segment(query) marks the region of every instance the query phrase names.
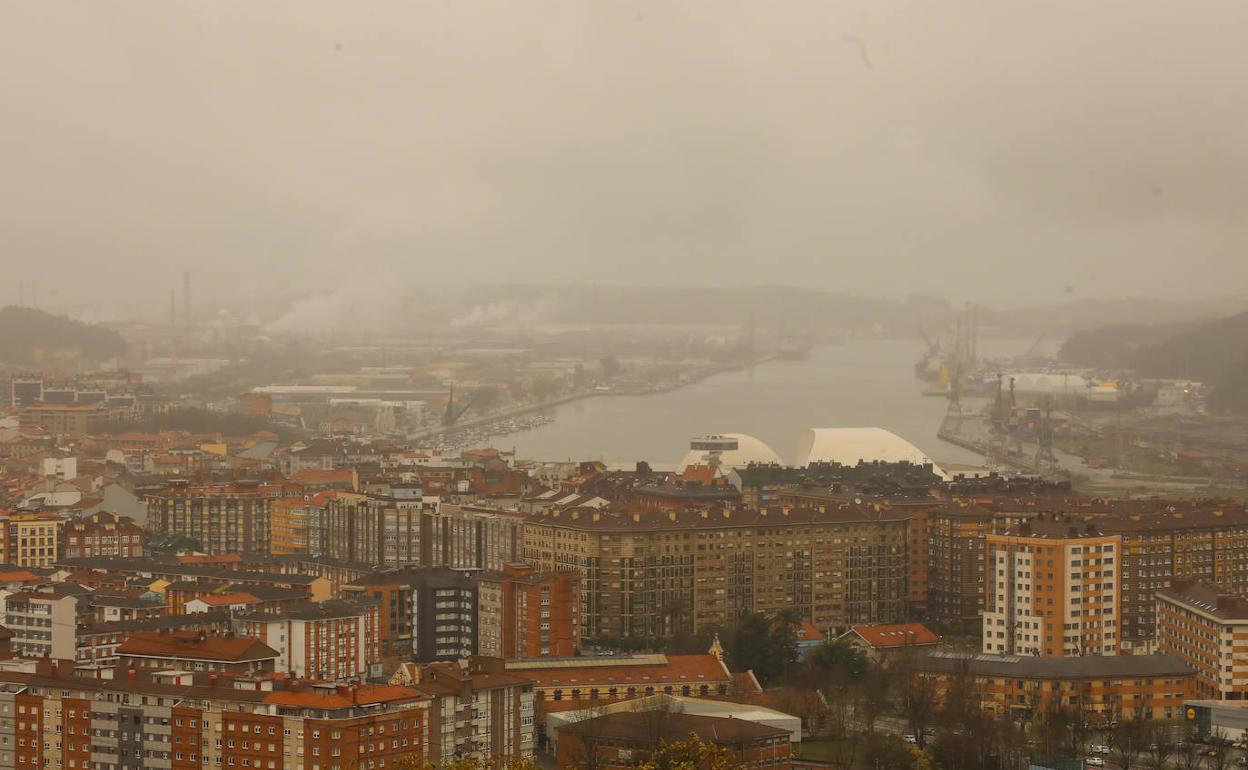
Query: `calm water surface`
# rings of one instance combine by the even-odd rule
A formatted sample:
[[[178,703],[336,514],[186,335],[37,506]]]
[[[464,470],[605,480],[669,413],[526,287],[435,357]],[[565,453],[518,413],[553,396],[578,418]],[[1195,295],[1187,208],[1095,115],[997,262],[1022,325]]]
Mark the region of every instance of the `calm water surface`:
[[[495,445],[516,448],[519,457],[551,460],[599,459],[609,463],[632,463],[643,459],[656,464],[677,463],[686,454],[691,436],[731,432],[751,434],[769,444],[787,462],[793,462],[800,433],[810,427],[882,427],[899,434],[939,462],[980,463],[983,457],[935,438],[947,406],[945,399],[923,396],[912,369],[922,350],[919,342],[889,340],[853,340],[816,350],[806,361],[765,363],[749,370],[722,374],[686,388],[657,395],[597,397],[571,403],[554,409],[555,423],[495,440]],[[991,340],[980,342],[984,355],[1017,355],[1027,347],[1027,341]]]

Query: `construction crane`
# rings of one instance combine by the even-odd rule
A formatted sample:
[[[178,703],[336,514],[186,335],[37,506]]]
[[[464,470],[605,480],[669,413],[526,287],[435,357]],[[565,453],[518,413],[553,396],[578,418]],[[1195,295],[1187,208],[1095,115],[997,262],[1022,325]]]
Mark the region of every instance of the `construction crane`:
[[[466,401],[457,409],[455,403],[455,391],[453,382],[450,386],[447,405],[443,415],[442,424],[444,428],[449,428],[453,426],[472,405],[475,399],[475,394],[470,394]]]

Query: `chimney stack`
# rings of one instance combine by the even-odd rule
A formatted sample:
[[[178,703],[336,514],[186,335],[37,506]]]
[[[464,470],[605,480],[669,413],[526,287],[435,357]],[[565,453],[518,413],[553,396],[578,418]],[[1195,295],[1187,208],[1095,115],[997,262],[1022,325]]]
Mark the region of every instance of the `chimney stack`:
[[[183,301],[183,317],[184,325],[189,327],[191,318],[191,274],[187,270],[184,274]]]

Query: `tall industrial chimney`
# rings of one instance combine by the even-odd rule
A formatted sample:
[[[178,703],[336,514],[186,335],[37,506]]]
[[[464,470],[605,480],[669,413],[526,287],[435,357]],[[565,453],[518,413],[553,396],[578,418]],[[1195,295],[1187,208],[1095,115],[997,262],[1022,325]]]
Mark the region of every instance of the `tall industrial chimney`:
[[[189,327],[191,324],[191,274],[187,270],[184,274],[183,303],[183,316],[184,326]]]
[[[175,290],[171,288],[169,292],[169,310],[170,314],[169,318],[171,327],[176,327],[177,323],[176,324],[175,295]]]

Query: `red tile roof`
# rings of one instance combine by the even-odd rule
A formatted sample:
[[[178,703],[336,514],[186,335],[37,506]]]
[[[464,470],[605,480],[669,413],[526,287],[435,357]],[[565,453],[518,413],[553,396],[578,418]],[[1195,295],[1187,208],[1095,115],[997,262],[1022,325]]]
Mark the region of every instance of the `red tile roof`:
[[[350,688],[341,688],[332,692],[322,692],[302,690],[296,691],[277,691],[266,696],[264,702],[282,706],[320,708],[331,709],[348,707],[354,705],[367,705],[379,703],[425,699],[427,695],[410,687],[391,685],[379,685]]]
[[[210,636],[195,632],[135,632],[116,649],[119,656],[132,655],[150,657],[163,657],[234,662],[269,659],[278,657],[278,652],[251,637],[222,636]]]
[[[291,481],[299,483],[352,483],[354,478],[352,469],[331,470],[307,468],[297,471],[289,477]]]
[[[919,645],[936,644],[941,639],[938,635],[920,623],[910,623],[908,624],[876,625],[872,626],[866,625],[853,626],[852,631],[874,648],[889,648]]]
[[[826,635],[816,627],[809,620],[802,620],[795,629],[795,635],[798,641],[821,641],[825,639]]]

